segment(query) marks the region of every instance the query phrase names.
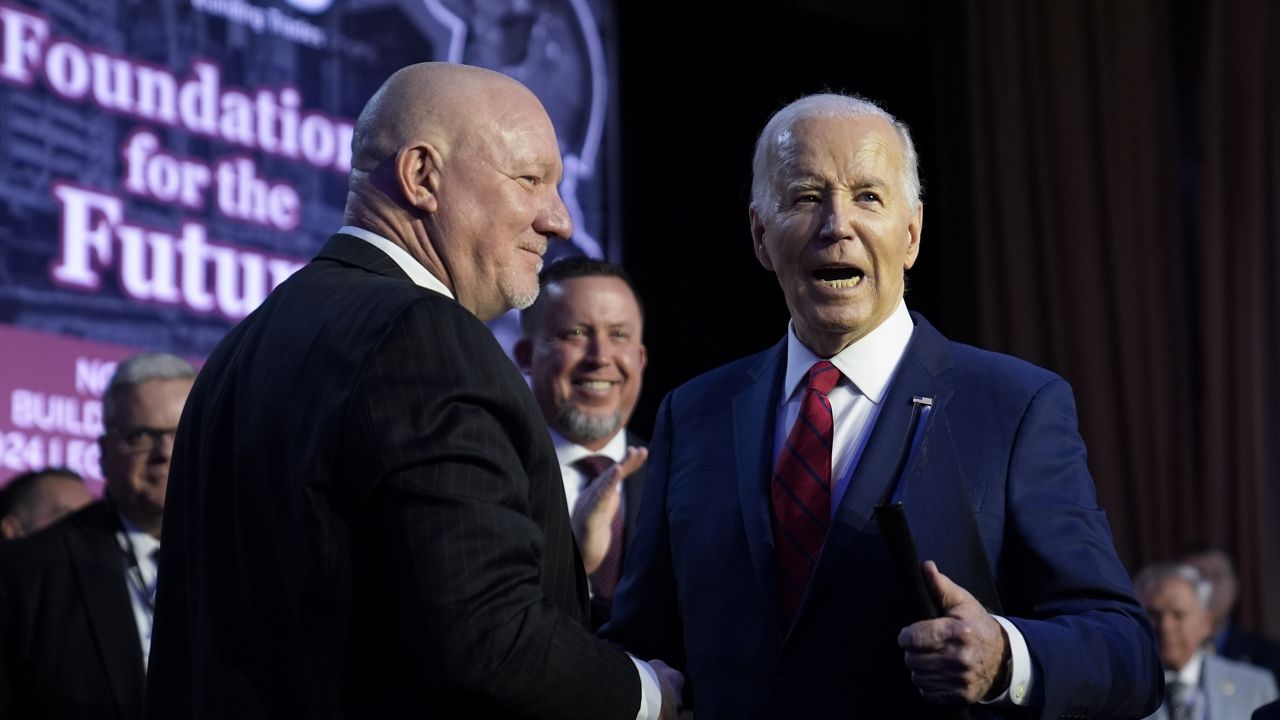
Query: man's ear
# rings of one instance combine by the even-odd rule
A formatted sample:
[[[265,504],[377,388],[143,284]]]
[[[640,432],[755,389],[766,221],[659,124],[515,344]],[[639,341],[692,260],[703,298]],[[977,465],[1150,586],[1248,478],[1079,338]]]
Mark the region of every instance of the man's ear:
[[[753,205],[749,209],[749,218],[754,250],[758,260],[764,268],[772,272],[774,271],[773,263],[764,240],[766,230],[764,221]]]
[[[915,216],[908,226],[908,246],[904,264],[904,269],[910,269],[914,264],[918,256],[923,222],[923,203],[918,203],[914,212]]]
[[[24,529],[19,519],[13,513],[0,518],[0,539],[7,540],[12,540],[20,538],[25,535]]]
[[[518,367],[523,373],[528,374],[531,370],[532,344],[528,338],[519,338],[513,348],[513,354]]]
[[[413,142],[402,145],[395,156],[395,176],[397,188],[408,205],[426,213],[435,213],[438,208],[438,194],[441,180],[442,166],[442,158],[438,150],[433,144],[424,142]]]

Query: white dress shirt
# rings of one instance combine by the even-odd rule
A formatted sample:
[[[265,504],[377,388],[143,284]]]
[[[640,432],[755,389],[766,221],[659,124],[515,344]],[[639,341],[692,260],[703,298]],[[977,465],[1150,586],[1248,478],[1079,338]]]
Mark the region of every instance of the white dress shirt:
[[[900,304],[891,316],[865,336],[828,359],[837,367],[842,377],[828,395],[835,421],[832,454],[833,493],[831,500],[832,519],[848,486],[849,479],[879,413],[898,364],[915,329],[904,302]],[[797,338],[792,324],[788,329],[787,362],[781,404],[777,410],[773,452],[775,465],[792,426],[798,417],[807,386],[807,376],[812,364],[822,360]]]
[[[832,494],[830,511],[833,520],[880,411],[885,397],[914,331],[914,326],[904,300],[884,322],[828,360],[841,372],[840,380],[827,396],[832,409],[834,424],[832,456]],[[787,363],[780,403],[776,411],[773,456],[775,466],[793,424],[798,417],[807,387],[807,375],[812,365],[822,359],[798,339],[792,322],[787,334]],[[1033,668],[1025,639],[1015,626],[1003,617],[993,616],[1008,636],[1012,660],[1010,688],[989,702],[1027,705],[1034,685]]]
[[[117,543],[121,548],[126,581],[140,643],[144,668],[148,667],[153,624],[153,612],[158,571],[158,560],[156,553],[161,545],[157,539],[139,529],[122,515],[118,515],[124,530],[115,533]],[[137,564],[135,571],[134,565],[135,559]]]
[[[1190,687],[1198,687],[1200,683],[1201,672],[1203,664],[1203,652],[1197,650],[1182,668],[1176,671],[1166,670],[1165,673],[1166,682],[1170,683],[1175,681],[1180,682]]]
[[[391,258],[410,278],[416,285],[442,294],[452,299],[456,299],[448,287],[428,270],[405,249],[385,238],[371,231],[353,226],[343,226],[337,232],[353,236],[368,242],[381,250]]]
[[[1207,711],[1205,694],[1201,689],[1201,680],[1204,658],[1204,652],[1196,651],[1182,668],[1176,671],[1165,669],[1165,681],[1167,686],[1175,682],[1179,682],[1187,688],[1189,693],[1189,699],[1192,705],[1192,718],[1204,718]],[[1172,707],[1166,707],[1167,717],[1172,718]]]
[[[404,270],[413,282],[421,287],[440,293],[450,298],[457,299],[444,283],[433,275],[404,249],[381,236],[365,229],[353,226],[342,226],[338,232],[356,237],[367,242],[383,251]],[[629,655],[636,667],[640,677],[642,693],[637,720],[657,720],[661,707],[661,692],[656,672],[649,664]],[[616,436],[622,438],[625,453],[625,433],[621,432]]]
[[[624,459],[627,447],[625,429],[620,429],[600,451],[593,451],[565,438],[554,429],[550,429],[551,435],[561,470],[567,504],[571,513],[588,480],[592,480],[573,464],[586,457],[600,455],[608,458],[616,463]],[[620,493],[626,479],[619,486]],[[625,493],[620,501],[625,504]],[[625,513],[625,505],[619,506]]]

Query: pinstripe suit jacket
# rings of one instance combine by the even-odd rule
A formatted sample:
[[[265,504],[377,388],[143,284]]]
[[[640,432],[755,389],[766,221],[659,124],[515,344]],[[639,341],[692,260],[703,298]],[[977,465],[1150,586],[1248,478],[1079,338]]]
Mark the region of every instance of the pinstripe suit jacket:
[[[641,694],[636,668],[624,654],[596,640],[587,630],[587,582],[574,546],[556,460],[548,433],[526,385],[483,324],[454,301],[412,284],[386,254],[359,239],[336,234],[309,265],[288,280],[220,343],[201,372],[184,412],[174,452],[163,536],[164,551],[145,713],[150,718],[542,717],[633,718]]]

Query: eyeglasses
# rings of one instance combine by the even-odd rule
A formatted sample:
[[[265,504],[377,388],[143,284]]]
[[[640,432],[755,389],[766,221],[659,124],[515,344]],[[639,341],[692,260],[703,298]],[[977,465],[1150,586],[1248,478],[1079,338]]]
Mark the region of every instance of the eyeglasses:
[[[113,433],[121,440],[121,444],[125,451],[132,453],[150,452],[165,442],[171,446],[175,437],[177,428],[164,429],[145,427],[135,427],[133,428],[111,428],[109,432]]]

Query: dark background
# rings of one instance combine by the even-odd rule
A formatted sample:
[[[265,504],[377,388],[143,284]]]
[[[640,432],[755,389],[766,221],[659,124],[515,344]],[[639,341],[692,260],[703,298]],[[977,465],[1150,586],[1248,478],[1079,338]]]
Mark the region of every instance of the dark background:
[[[669,4],[667,13],[641,3],[619,3],[625,264],[648,307],[646,387],[632,423],[639,432],[649,432],[662,395],[697,374],[771,345],[783,336],[789,316],[774,276],[759,265],[752,250],[748,221],[751,158],[757,133],[776,110],[804,94],[828,91],[855,93],[876,101],[910,126],[919,154],[926,207],[921,255],[908,277],[908,302],[953,339],[974,342],[973,323],[959,306],[947,313],[948,301],[971,302],[971,277],[961,269],[970,254],[957,251],[968,242],[967,221],[947,222],[954,209],[941,176],[942,150],[963,154],[963,130],[965,119],[953,103],[965,98],[952,90],[961,74],[942,60],[962,52],[963,36],[946,28],[962,18],[957,4],[916,2],[870,4],[799,2],[774,3],[771,10],[745,3],[732,24],[756,28],[731,32],[726,19],[697,19]],[[758,12],[758,24],[746,19]]]
[[[632,427],[647,434],[662,395],[705,370],[768,347],[783,336],[788,315],[777,283],[754,259],[746,220],[751,151],[756,134],[772,112],[804,93],[832,90],[857,93],[880,102],[912,128],[921,161],[926,210],[920,259],[908,275],[907,302],[951,338],[1024,358],[1062,374],[1076,389],[1081,431],[1090,450],[1090,464],[1122,558],[1130,568],[1175,557],[1190,544],[1208,541],[1237,555],[1242,575],[1241,620],[1280,635],[1280,467],[1275,454],[1280,396],[1280,294],[1274,279],[1280,272],[1280,24],[1274,2],[1247,0],[1204,4],[1180,0],[1045,2],[981,0],[883,2],[788,0],[765,4],[619,3],[624,260],[647,307],[648,372]]]

